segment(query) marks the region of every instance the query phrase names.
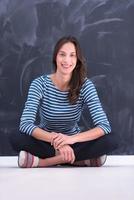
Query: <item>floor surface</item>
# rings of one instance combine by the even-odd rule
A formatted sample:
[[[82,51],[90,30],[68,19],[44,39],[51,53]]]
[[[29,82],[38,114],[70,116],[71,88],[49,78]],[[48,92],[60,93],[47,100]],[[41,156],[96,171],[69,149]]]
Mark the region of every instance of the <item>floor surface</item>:
[[[17,157],[0,157],[0,200],[134,200],[134,156],[108,156],[107,160],[104,166],[99,168],[95,167],[89,168],[79,167],[60,167],[25,169],[21,169],[17,167]]]

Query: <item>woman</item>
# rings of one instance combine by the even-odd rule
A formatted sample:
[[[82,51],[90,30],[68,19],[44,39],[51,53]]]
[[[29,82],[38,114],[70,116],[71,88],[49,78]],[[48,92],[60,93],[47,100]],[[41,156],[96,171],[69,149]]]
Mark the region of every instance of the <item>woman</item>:
[[[54,73],[47,75],[39,76],[41,77],[35,79],[31,84],[21,119],[20,126],[20,132],[23,134],[16,134],[11,141],[14,148],[19,152],[18,163],[19,167],[44,167],[62,164],[69,164],[77,166],[99,166],[103,165],[106,159],[106,154],[114,150],[117,146],[111,133],[110,125],[106,115],[102,107],[93,83],[86,77],[85,66],[85,62],[77,39],[73,37],[62,37],[57,43],[55,47],[53,57]],[[78,125],[82,110],[86,104],[91,116],[95,127],[82,133]],[[40,115],[40,123],[36,125],[36,117],[38,110]]]

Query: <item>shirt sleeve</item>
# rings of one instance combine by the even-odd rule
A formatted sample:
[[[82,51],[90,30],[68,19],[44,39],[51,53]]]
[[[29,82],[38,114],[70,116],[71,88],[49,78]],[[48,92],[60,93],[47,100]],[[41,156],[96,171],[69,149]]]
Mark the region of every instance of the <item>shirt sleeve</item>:
[[[106,135],[107,134],[111,132],[111,127],[107,117],[106,114],[103,109],[99,98],[95,87],[93,83],[88,79],[87,79],[84,84],[83,91],[83,96],[84,104],[86,104],[88,108],[91,115],[91,117],[93,121],[93,123],[95,127],[97,126],[103,129]]]
[[[20,121],[20,127],[19,127],[21,132],[27,134],[31,135],[33,130],[37,127],[39,126],[35,125],[36,117],[38,109],[40,104],[40,100],[42,99],[43,89],[43,77],[40,77],[34,80],[33,80],[30,86],[28,93],[27,101],[26,101],[25,105]]]

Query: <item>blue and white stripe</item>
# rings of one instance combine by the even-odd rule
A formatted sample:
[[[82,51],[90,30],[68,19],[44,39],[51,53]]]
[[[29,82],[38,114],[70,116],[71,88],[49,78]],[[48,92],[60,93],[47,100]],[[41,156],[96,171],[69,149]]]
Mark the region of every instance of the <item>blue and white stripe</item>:
[[[97,126],[102,128],[105,133],[109,133],[111,130],[109,122],[105,113],[102,107],[95,88],[93,83],[87,78],[84,82],[80,92],[79,98],[76,104],[72,105],[69,103],[68,96],[68,91],[60,91],[53,83],[49,75],[45,76],[41,76],[33,81],[30,86],[27,100],[25,104],[25,107],[22,114],[20,125],[20,131],[27,134],[31,135],[33,130],[37,127],[39,127],[49,132],[53,132],[52,131],[70,135],[80,132],[80,130],[78,126],[78,122],[80,118],[83,107],[86,103],[92,118],[95,127]],[[40,123],[36,125],[36,117],[38,110],[40,115]]]

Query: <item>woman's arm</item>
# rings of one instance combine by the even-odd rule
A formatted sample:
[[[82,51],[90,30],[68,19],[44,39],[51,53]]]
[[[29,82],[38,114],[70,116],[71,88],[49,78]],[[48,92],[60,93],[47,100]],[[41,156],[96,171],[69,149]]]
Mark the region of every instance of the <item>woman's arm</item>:
[[[27,101],[26,101],[20,121],[20,131],[23,133],[31,135],[33,130],[37,127],[39,127],[35,124],[36,120],[36,116],[40,105],[40,100],[42,99],[43,89],[43,77],[36,78],[38,79],[33,80],[30,86],[28,93]]]
[[[35,138],[39,140],[45,141],[51,143],[52,143],[53,138],[57,136],[58,134],[54,132],[50,132],[52,133],[43,130],[43,129],[36,127],[38,128],[36,128],[33,130],[31,135]]]
[[[104,135],[105,134],[103,129],[99,127],[94,127],[96,128],[93,128],[87,131],[79,133],[80,134],[76,134],[71,136],[72,138],[72,140],[74,143],[81,142],[89,141],[94,140]]]
[[[60,134],[55,135],[52,139],[53,146],[56,148],[54,149],[58,149],[67,144],[73,144],[75,143],[89,141],[94,140],[104,135],[105,134],[103,129],[99,127],[96,127],[94,128],[84,132],[79,133],[74,135],[68,136],[60,133]]]

